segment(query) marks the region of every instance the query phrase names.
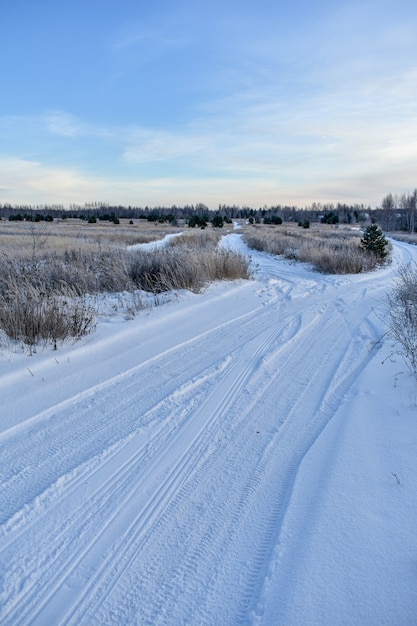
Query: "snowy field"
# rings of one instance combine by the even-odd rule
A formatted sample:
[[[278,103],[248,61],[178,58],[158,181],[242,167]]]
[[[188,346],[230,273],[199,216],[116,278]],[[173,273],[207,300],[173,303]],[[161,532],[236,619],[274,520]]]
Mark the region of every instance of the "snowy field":
[[[255,280],[216,284],[200,295],[182,292],[161,306],[144,312],[127,322],[121,314],[102,318],[95,333],[73,345],[28,356],[3,348],[0,353],[1,416],[0,427],[1,508],[0,513],[0,623],[4,626],[113,625],[208,625],[335,626],[340,625],[403,626],[417,623],[417,386],[401,359],[392,357],[390,344],[380,340],[384,332],[383,301],[399,264],[417,259],[417,247],[395,242],[393,264],[368,275],[323,276],[305,267],[251,251]],[[237,233],[223,238],[224,246],[245,249]]]

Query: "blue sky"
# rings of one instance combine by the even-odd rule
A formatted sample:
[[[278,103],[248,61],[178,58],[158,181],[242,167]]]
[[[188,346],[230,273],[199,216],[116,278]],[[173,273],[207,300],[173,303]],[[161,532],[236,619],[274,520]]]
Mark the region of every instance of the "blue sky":
[[[214,209],[221,203],[256,207],[281,203],[302,206],[317,202],[360,202],[376,206],[387,193],[411,192],[417,185],[417,4],[414,0],[308,1],[184,0],[180,1],[74,0],[3,0],[0,5],[0,203],[82,203],[95,201],[140,206],[204,203]]]

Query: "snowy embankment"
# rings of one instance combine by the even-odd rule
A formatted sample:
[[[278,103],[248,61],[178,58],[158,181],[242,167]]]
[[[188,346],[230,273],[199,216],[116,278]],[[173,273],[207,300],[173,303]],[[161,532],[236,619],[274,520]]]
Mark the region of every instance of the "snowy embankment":
[[[383,333],[382,302],[399,263],[417,259],[417,249],[394,242],[394,264],[369,275],[324,277],[306,268],[251,251],[255,280],[213,285],[203,294],[180,293],[178,299],[128,320],[101,321],[95,334],[76,344],[29,357],[5,351],[0,355],[1,404],[0,621],[3,625],[45,624],[101,625],[105,624],[282,625],[415,624],[417,612],[416,560],[417,556],[417,387],[402,362],[389,359],[390,346],[379,341]],[[238,234],[225,237],[222,244],[243,248]]]

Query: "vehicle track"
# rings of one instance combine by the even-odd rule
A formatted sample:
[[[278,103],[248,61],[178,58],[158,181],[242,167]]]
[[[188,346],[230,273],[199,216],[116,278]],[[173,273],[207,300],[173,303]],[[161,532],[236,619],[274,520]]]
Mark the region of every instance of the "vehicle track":
[[[253,547],[254,560],[247,578],[247,598],[239,618],[248,613],[254,584],[261,579],[261,567],[267,567],[269,553],[277,528],[277,521],[283,513],[286,496],[290,492],[297,465],[287,468],[278,489],[267,491],[265,487],[265,475],[274,474],[286,467],[281,460],[277,467],[275,459],[278,450],[281,455],[287,447],[280,432],[278,444],[272,445],[266,438],[263,450],[251,459],[250,450],[246,449],[244,456],[247,465],[245,469],[246,485],[242,492],[229,493],[229,498],[236,499],[236,505],[228,510],[229,520],[218,509],[214,516],[205,511],[204,518],[196,517],[191,525],[205,530],[197,535],[197,543],[182,553],[176,568],[171,570],[168,577],[162,579],[160,570],[158,576],[159,583],[156,592],[152,584],[156,571],[156,564],[148,581],[153,600],[144,596],[143,606],[153,608],[148,614],[145,607],[140,614],[140,623],[169,623],[177,618],[190,619],[192,623],[210,623],[213,618],[212,609],[206,612],[210,617],[204,622],[204,614],[194,614],[195,607],[185,606],[177,601],[187,572],[195,571],[195,588],[212,589],[212,596],[207,594],[207,602],[211,596],[212,604],[219,593],[219,587],[213,584],[214,572],[225,565],[219,555],[224,554],[230,560],[230,548],[226,545],[230,538],[230,528],[239,527],[246,512],[259,508],[259,493],[268,493],[268,497],[277,503],[270,515],[256,520],[257,536],[263,539]],[[231,478],[241,464],[242,456],[235,451],[245,449],[245,441],[249,442],[254,436],[251,414],[253,407],[273,386],[273,375],[263,386],[256,396],[252,395],[252,405],[247,407],[243,418],[235,422],[236,413],[241,414],[242,407],[237,411],[230,411],[234,420],[227,420],[228,427],[234,428],[233,435],[227,439],[225,445],[217,445],[196,472],[188,478],[186,488],[177,492],[166,513],[159,517],[158,531],[164,537],[175,533],[175,529],[171,527],[169,533],[161,528],[161,524],[177,518],[183,502],[189,503],[192,496],[204,484],[214,480],[221,466],[222,472]],[[106,600],[109,596],[109,588],[105,585],[96,603],[102,623],[109,619],[105,612]],[[137,590],[137,579],[132,573],[121,587]],[[298,352],[304,352],[306,337],[300,336]],[[293,437],[294,420],[288,417]],[[313,343],[315,330],[311,326],[310,336]],[[142,595],[144,584],[143,577],[147,575],[143,571],[141,577]],[[245,554],[248,544],[248,536],[244,537]],[[124,578],[128,577],[127,568],[122,571]],[[304,428],[309,417],[304,416],[303,423]],[[209,563],[207,569],[202,566],[203,562]],[[265,502],[259,510],[265,512]],[[123,604],[129,605],[124,595]],[[253,529],[254,519],[249,525]],[[240,441],[237,447],[235,437]],[[332,319],[329,313],[329,326]],[[300,423],[295,427],[299,431]],[[282,348],[277,350],[282,355]],[[133,561],[129,564],[134,569]],[[306,453],[303,447],[301,454]],[[183,542],[176,540],[177,545]],[[313,436],[310,432],[308,440]],[[300,353],[297,358],[302,358]]]
[[[225,407],[233,400],[233,394],[220,393],[217,386],[208,396],[199,410],[194,410],[192,419],[185,422],[158,447],[153,457],[146,459],[146,464],[142,462],[142,470],[135,468],[135,472],[140,474],[140,481],[146,484],[157,468],[163,479],[149,499],[145,500],[144,507],[136,517],[127,530],[118,532],[124,535],[133,537],[117,550],[125,562],[130,545],[135,553],[138,547],[132,542],[139,540],[143,542],[142,534],[156,515],[160,515],[173,493],[179,490],[181,482],[188,478],[198,460],[204,453],[208,429],[216,428],[216,419],[226,410]],[[70,575],[87,552],[94,550],[95,544],[103,539],[96,529],[91,542],[80,553],[78,559],[74,554],[73,545],[66,560],[65,555],[61,556],[59,573],[54,573],[44,584],[49,590],[49,594],[42,593],[42,604],[35,595],[34,600],[37,604],[36,612],[28,600],[28,592],[26,588],[26,613],[33,620]],[[107,502],[111,495],[113,514],[107,519],[101,534],[105,533],[107,528],[123,510],[123,526],[126,526],[128,504],[138,485],[132,488],[132,473],[130,470],[122,483],[119,474],[110,480],[111,485],[117,484],[117,490],[122,489],[123,498],[117,508],[114,503],[114,493],[109,494],[104,488],[104,496]],[[239,372],[242,360],[241,354],[240,358],[230,361],[228,366],[222,374],[220,385],[226,389],[230,386],[230,381],[234,381],[234,394],[237,394],[244,384],[249,366]],[[258,354],[262,352],[264,345],[271,340],[270,336],[279,333],[277,329],[267,332],[266,340],[261,339],[261,343],[256,350],[253,345],[260,342],[259,336],[252,340],[240,350],[250,355],[250,361],[256,367]],[[176,461],[174,467],[169,467],[173,462],[168,452],[175,446],[180,438],[184,448],[180,459]],[[109,564],[105,560],[101,570],[108,575]],[[78,521],[85,519],[85,510],[76,515]],[[113,570],[117,561],[111,552],[111,569]],[[194,434],[194,430],[196,433],[188,449],[185,444]],[[129,468],[136,465],[135,460],[129,460]],[[19,619],[23,624],[25,616],[20,614]],[[88,596],[89,611],[92,597]],[[124,490],[124,481],[130,489]],[[39,594],[39,584],[35,592]],[[57,548],[53,545],[54,553]]]
[[[48,547],[47,554],[53,554],[58,557],[61,563],[60,571],[68,570],[69,560],[74,561],[74,542],[81,532],[86,532],[86,524],[85,520],[93,520],[93,515],[86,509],[90,509],[94,512],[103,506],[103,501],[109,501],[111,497],[114,506],[115,493],[117,485],[117,491],[123,492],[124,483],[128,484],[131,479],[132,468],[145,458],[150,456],[145,454],[146,450],[156,450],[159,455],[158,460],[161,455],[160,449],[161,445],[160,441],[167,447],[172,438],[172,428],[166,429],[165,427],[164,438],[161,437],[161,433],[164,429],[160,428],[153,437],[141,451],[136,453],[132,459],[123,466],[122,470],[116,472],[109,482],[111,490],[106,482],[96,493],[89,495],[88,507],[84,506],[74,515],[69,515],[63,529],[48,536]],[[55,501],[48,502],[48,507],[45,508],[44,515],[51,515],[51,508],[56,507],[62,499],[66,498],[78,488],[80,483],[84,482],[91,477],[92,473],[97,473],[102,470],[102,466],[90,468],[91,462],[86,463],[81,463],[76,469],[74,478],[72,475],[62,494],[59,494]],[[261,340],[261,345],[257,350],[253,350],[253,344],[258,343],[260,336],[265,334],[265,331],[249,341],[237,350],[239,351],[246,351],[254,361],[256,367],[257,358],[261,352],[265,341]],[[37,594],[43,589],[39,589],[39,582],[35,579],[29,585],[25,585],[24,589],[26,609],[27,608],[26,614],[33,618],[34,610],[32,605],[29,600],[29,595],[30,589],[35,589]],[[20,532],[15,532],[14,540],[9,540],[3,548],[3,553],[5,548],[9,548],[9,555],[15,552],[15,543],[20,537]],[[166,399],[150,409],[149,413],[166,415],[167,410],[161,410],[159,405],[163,405],[167,403]],[[239,355],[234,361],[229,361],[229,365],[224,368],[221,365],[220,370],[225,369],[222,375],[227,374],[227,369],[236,369],[236,364],[240,363]],[[117,406],[119,411],[128,406],[129,412],[132,404],[125,402],[115,402],[115,398],[111,398],[112,404]],[[115,454],[119,454],[118,445],[112,444],[117,451],[105,456],[104,461],[106,463],[113,462]],[[46,574],[44,569],[42,588],[50,588],[53,582]],[[270,341],[269,336],[280,334],[281,330],[279,328],[272,331],[268,330],[267,334],[268,338],[266,342]],[[177,389],[178,378],[173,381],[174,396],[182,393]],[[35,550],[32,571],[35,572],[39,565],[36,559],[36,552]],[[189,423],[183,420],[180,433],[183,436],[182,430],[189,429]],[[91,417],[91,411],[86,411],[82,418],[83,423]],[[191,390],[194,397],[198,383],[194,380],[191,385]],[[207,371],[204,371],[201,377],[205,384],[209,378]],[[36,522],[38,525],[42,516],[37,509],[36,514]],[[9,565],[8,569],[9,575],[13,576],[13,567],[9,560]],[[68,535],[69,529],[71,529],[73,538],[72,542],[68,540]],[[176,422],[172,418],[172,405],[169,412],[171,424]],[[123,506],[129,497],[129,493],[123,501],[121,506]],[[15,557],[16,564],[20,561],[18,553]],[[27,580],[30,580],[30,567],[27,572]],[[15,614],[9,613],[10,619],[15,619]],[[15,602],[16,607],[19,603],[20,597],[18,596]],[[27,532],[28,528],[28,524],[24,524],[24,531]],[[65,545],[60,546],[64,537],[66,540]],[[234,371],[229,377],[236,378]],[[44,602],[48,599],[43,592]],[[13,524],[12,523],[12,530],[8,533],[13,535]],[[67,503],[67,509],[70,510],[70,503]],[[154,466],[161,461],[159,460],[153,463]],[[32,602],[36,603],[36,594]],[[66,560],[65,556],[66,552],[69,556]],[[60,585],[63,580],[58,578]],[[57,577],[55,573],[50,576]],[[99,410],[97,414],[102,416]],[[20,621],[24,617],[20,615]],[[95,533],[99,530],[94,528]],[[133,396],[136,397],[137,391]],[[79,411],[76,412],[79,417]],[[105,399],[107,404],[108,398]],[[242,374],[244,380],[245,376]],[[59,438],[60,431],[57,438]],[[26,558],[28,561],[28,554]]]

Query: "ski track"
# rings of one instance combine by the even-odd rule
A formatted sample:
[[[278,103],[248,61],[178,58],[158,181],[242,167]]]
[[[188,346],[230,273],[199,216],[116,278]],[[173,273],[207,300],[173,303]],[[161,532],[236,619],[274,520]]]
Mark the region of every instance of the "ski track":
[[[266,254],[257,258],[254,305],[251,310],[199,332],[91,387],[67,396],[61,403],[47,408],[1,434],[2,505],[0,515],[0,621],[5,626],[32,624],[246,624],[261,620],[268,572],[275,567],[276,545],[286,546],[281,531],[300,464],[332,417],[351,386],[377,352],[381,323],[372,311],[396,265],[382,273],[352,279],[348,277],[315,280],[313,273],[306,271],[304,280],[295,279],[290,265],[278,264]],[[397,252],[405,262],[414,258],[409,247],[398,243]]]

